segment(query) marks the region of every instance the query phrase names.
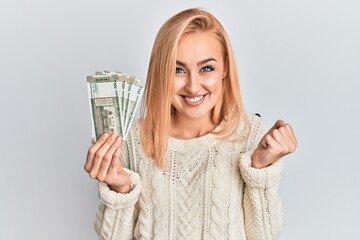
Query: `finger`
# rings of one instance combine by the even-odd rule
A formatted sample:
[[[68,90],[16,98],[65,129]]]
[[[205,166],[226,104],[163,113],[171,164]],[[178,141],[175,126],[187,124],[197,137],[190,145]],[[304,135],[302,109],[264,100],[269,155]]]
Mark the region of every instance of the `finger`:
[[[267,147],[266,139],[266,135],[261,139],[260,143],[263,148],[266,149]]]
[[[281,152],[282,148],[280,144],[269,134],[268,133],[265,137],[266,142],[267,146],[266,150],[271,153],[277,155],[279,155]]]
[[[287,137],[283,135],[282,131],[283,131],[281,126],[279,129],[277,129],[273,130],[272,135],[271,135],[275,141],[277,141],[280,145],[284,146],[282,145],[288,145],[286,138]]]
[[[285,125],[285,122],[283,120],[279,119],[280,120],[277,120],[275,124],[269,129],[268,133],[270,133],[274,130],[279,128]]]
[[[291,141],[292,141],[294,148],[294,152],[297,146],[297,140],[295,136],[294,132],[291,126],[289,125],[291,124],[288,124],[285,126],[289,133]]]
[[[121,169],[123,168],[120,158],[121,150],[119,147],[115,153],[112,159],[111,164],[112,167]]]
[[[282,127],[278,128],[280,129],[274,130],[274,139],[279,143],[282,148],[281,150],[281,154],[285,155],[289,153],[291,153],[295,151],[296,147],[291,138],[290,134],[287,129],[288,128]]]
[[[296,146],[293,142],[288,131],[285,127],[282,127],[278,129],[273,131],[273,138],[279,145],[278,153],[284,156],[295,151],[296,147]]]
[[[291,145],[292,146],[294,145],[292,134],[286,126],[287,124],[283,127],[280,127],[279,130],[283,136],[289,146]]]
[[[112,133],[107,139],[96,152],[92,164],[90,173],[90,177],[92,178],[96,178],[98,174],[98,172],[101,162],[102,162],[105,155],[108,151],[116,139],[117,138],[117,134],[116,133]]]
[[[122,165],[120,159],[120,154],[121,152],[119,147],[115,152],[112,158],[111,163],[108,169],[107,176],[108,177],[111,179],[114,179],[118,174],[119,169],[121,172],[122,168]]]
[[[119,151],[122,138],[119,136],[118,136],[115,141],[105,155],[102,162],[101,162],[98,173],[97,179],[101,181],[104,181],[113,157],[115,153]]]
[[[285,126],[287,130],[288,130],[293,141],[294,142],[296,143],[297,142],[294,131],[293,130],[293,129],[290,124],[286,124]]]
[[[268,131],[263,137],[260,141],[261,146],[266,149],[267,147],[267,145],[266,141],[265,136],[269,134],[272,136],[273,131],[276,129],[277,129],[285,124],[283,120],[280,119],[276,121],[276,122]]]
[[[93,161],[95,155],[97,150],[101,147],[108,137],[110,135],[107,133],[105,133],[100,136],[100,137],[89,149],[87,155],[86,164],[85,162],[84,169],[89,173],[91,170],[91,168]]]

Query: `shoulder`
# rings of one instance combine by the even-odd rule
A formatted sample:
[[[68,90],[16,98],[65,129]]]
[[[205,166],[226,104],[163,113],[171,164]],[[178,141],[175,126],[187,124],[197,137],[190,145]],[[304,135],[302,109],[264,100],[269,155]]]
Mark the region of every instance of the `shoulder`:
[[[266,124],[264,120],[259,113],[248,113],[246,114],[247,116],[249,125],[251,128],[251,133],[257,133],[259,130],[266,129]]]
[[[244,136],[242,138],[246,139],[252,134],[257,133],[259,129],[266,128],[266,125],[260,114],[256,113],[245,113],[241,118],[239,122],[235,124],[237,125],[234,133],[231,137],[238,138],[242,136]]]
[[[249,126],[249,130],[247,142],[247,149],[251,149],[257,146],[257,145],[263,136],[264,136],[268,129],[266,124],[263,118],[262,118],[260,114],[253,114],[247,113],[248,122]]]

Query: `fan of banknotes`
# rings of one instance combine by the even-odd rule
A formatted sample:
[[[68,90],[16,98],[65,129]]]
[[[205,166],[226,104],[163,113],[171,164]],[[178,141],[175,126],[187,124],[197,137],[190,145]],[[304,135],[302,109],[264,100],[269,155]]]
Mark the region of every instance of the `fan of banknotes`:
[[[100,135],[106,132],[115,132],[120,135],[125,139],[126,139],[140,101],[144,88],[144,84],[136,78],[120,72],[115,72],[104,71],[100,72],[96,72],[94,76],[87,76],[88,92],[93,129],[92,134],[93,143],[100,137]]]

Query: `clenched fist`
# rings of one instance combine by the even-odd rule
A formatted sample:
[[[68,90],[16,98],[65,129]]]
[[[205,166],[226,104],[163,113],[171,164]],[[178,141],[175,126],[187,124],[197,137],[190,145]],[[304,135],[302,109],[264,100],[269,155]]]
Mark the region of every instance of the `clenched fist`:
[[[266,167],[275,162],[282,157],[286,155],[295,151],[297,146],[297,141],[294,134],[292,127],[286,123],[282,120],[278,120],[275,124],[263,137],[260,141],[259,144],[255,150],[252,159],[252,167],[257,168],[261,168]]]

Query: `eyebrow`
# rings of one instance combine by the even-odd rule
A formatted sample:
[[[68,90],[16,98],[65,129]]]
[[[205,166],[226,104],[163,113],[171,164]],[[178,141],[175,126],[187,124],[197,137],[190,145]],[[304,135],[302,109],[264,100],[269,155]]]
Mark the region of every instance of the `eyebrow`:
[[[205,59],[198,62],[197,65],[199,65],[197,66],[202,65],[210,61],[216,61],[217,63],[217,60],[211,57],[206,59]],[[185,63],[178,60],[177,59],[176,64],[181,66],[186,67],[186,64]]]

